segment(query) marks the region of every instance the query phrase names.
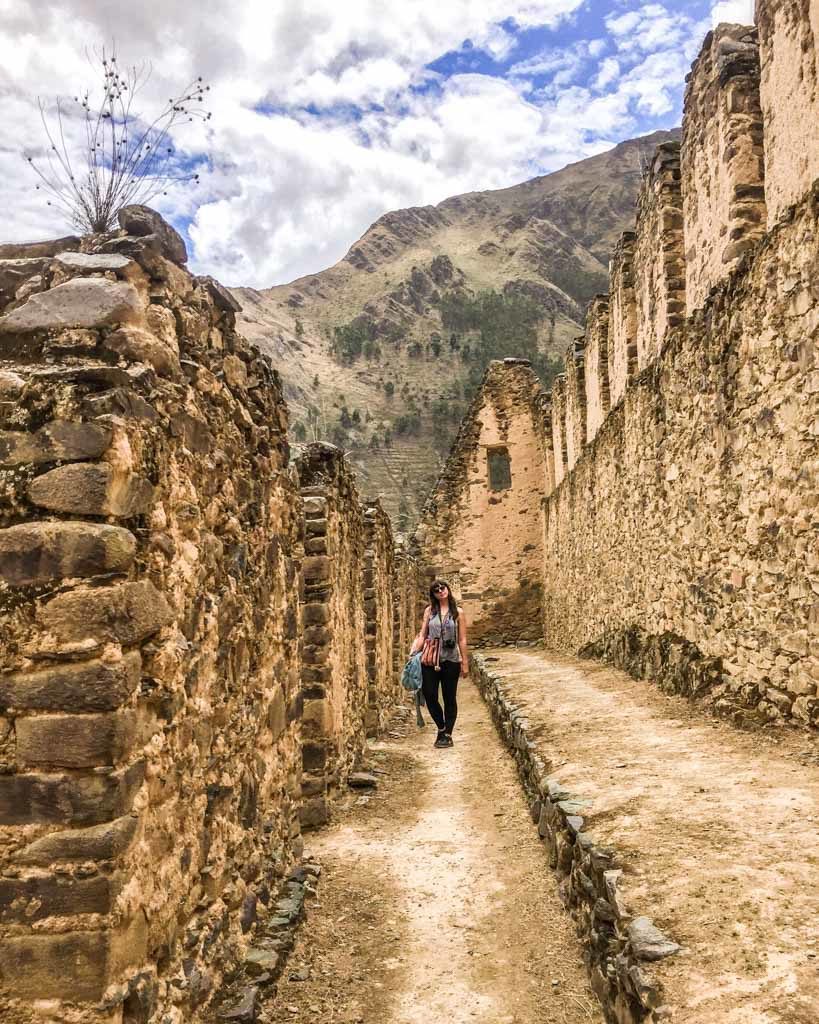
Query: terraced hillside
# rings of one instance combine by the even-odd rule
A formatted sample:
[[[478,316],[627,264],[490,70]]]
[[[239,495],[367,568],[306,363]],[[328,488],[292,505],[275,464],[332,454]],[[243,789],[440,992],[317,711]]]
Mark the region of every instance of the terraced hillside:
[[[609,253],[621,231],[631,226],[641,173],[657,144],[679,133],[657,132],[544,176],[502,190],[451,197],[438,205],[390,212],[375,222],[339,263],[319,273],[265,290],[242,288],[234,290],[243,307],[241,329],[270,353],[282,374],[293,418],[293,440],[330,439],[347,449],[359,471],[361,490],[369,496],[380,495],[399,527],[410,525],[429,489],[487,359],[507,355],[538,355],[540,373],[551,373],[549,357],[562,352],[582,327],[586,305],[594,294],[606,288]]]

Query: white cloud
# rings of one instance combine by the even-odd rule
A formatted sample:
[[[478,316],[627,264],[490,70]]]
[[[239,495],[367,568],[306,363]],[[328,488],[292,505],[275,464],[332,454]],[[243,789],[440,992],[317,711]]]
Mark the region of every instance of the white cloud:
[[[721,22],[734,23],[742,25],[752,25],[754,21],[754,0],[722,0],[713,7],[712,14],[712,24],[715,26]]]
[[[126,6],[115,0],[0,0],[0,113],[5,128],[0,146],[0,202],[9,212],[2,235],[17,238],[49,236],[64,230],[35,195],[18,151],[43,142],[32,96],[77,91],[89,77],[83,49],[117,36],[121,58],[153,57],[154,71],[145,102],[164,102],[182,82],[200,73],[211,83],[212,123],[190,125],[176,140],[192,157],[207,151],[211,163],[197,192],[178,192],[161,201],[168,215],[190,218],[194,268],[216,274],[228,283],[266,285],[315,271],[337,260],[369,224],[388,209],[436,202],[463,191],[501,187],[586,156],[637,130],[643,118],[672,117],[684,74],[702,35],[701,26],[667,4],[626,1],[619,16],[607,19],[609,37],[583,40],[518,61],[505,79],[482,74],[433,74],[426,66],[470,40],[474,52],[508,62],[515,58],[522,29],[556,26],[567,17],[579,17],[584,0],[415,0],[411,3],[383,0],[241,0],[229,5],[220,0],[147,0]]]

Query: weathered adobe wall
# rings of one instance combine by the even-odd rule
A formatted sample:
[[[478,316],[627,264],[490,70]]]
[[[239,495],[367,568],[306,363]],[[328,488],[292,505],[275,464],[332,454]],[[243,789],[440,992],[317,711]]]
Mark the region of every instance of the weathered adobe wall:
[[[124,220],[131,233],[83,240],[108,255],[49,249],[8,249],[0,268],[6,310],[0,321],[0,946],[0,1018],[18,1023],[194,1021],[219,984],[222,970],[239,959],[258,904],[300,851],[299,500],[287,471],[286,411],[279,381],[266,360],[235,333],[233,300],[215,282],[191,276],[180,264],[185,246],[155,215],[138,210]]]
[[[669,688],[684,692],[711,691],[709,699],[723,709],[755,709],[768,719],[819,723],[819,645],[819,572],[816,464],[819,382],[816,354],[819,320],[816,283],[819,272],[819,189],[815,188],[786,221],[782,221],[682,329],[669,333],[661,357],[638,376],[571,474],[547,501],[544,613],[546,642],[558,648],[612,656],[637,674],[663,680]]]
[[[763,114],[765,142],[765,189],[769,219],[772,224],[780,219],[789,206],[800,199],[819,174],[819,83],[819,0],[757,0],[756,13],[761,59],[761,102]]]
[[[309,827],[327,822],[333,798],[364,751],[368,695],[364,587],[365,534],[361,508],[352,471],[339,449],[326,443],[309,444],[296,461],[304,504],[304,557],[303,740],[303,798],[302,823]]]
[[[701,307],[711,290],[766,231],[762,118],[759,95],[759,52],[756,29],[722,23],[714,32],[709,33],[687,79],[684,123],[681,150],[681,178],[684,224],[686,297],[689,312]]]
[[[666,331],[684,322],[686,312],[683,225],[679,143],[672,142],[659,145],[654,159],[645,176],[637,204],[637,228],[632,265],[636,307],[636,341],[638,369],[642,369],[658,356]]]
[[[609,362],[608,347],[609,319],[609,302],[607,296],[598,295],[593,300],[588,310],[585,340],[586,435],[584,443],[593,440],[610,408]]]
[[[610,407],[615,406],[622,398],[637,369],[637,314],[634,278],[634,249],[636,236],[634,232],[625,232],[620,238],[610,261],[609,323],[608,332],[608,367],[610,394]]]
[[[542,550],[542,523],[537,495],[543,493],[546,470],[542,440],[541,401],[539,381],[526,360],[493,361],[462,427],[417,534],[417,541],[430,574],[450,579],[466,609],[471,642],[534,639],[541,635],[540,610]],[[490,460],[495,463],[495,487],[490,477]]]
[[[363,577],[363,590],[366,620],[366,650],[368,691],[366,717],[367,736],[375,736],[385,727],[401,695],[400,676],[395,672],[393,643],[396,614],[394,588],[397,565],[391,523],[378,501],[367,504],[364,511],[364,531],[365,547]]]

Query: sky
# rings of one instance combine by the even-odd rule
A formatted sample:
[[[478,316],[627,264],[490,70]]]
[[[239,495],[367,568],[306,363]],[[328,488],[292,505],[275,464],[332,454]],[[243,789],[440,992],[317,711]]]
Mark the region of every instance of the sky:
[[[604,150],[622,140],[680,124],[684,79],[708,29],[721,21],[752,23],[753,0],[234,0],[140,0],[0,0],[0,210],[4,210],[0,241],[54,237],[71,229],[45,201],[23,156],[42,152],[46,141],[36,100],[81,94],[96,81],[87,52],[114,43],[120,64],[150,61],[153,74],[139,97],[139,111],[148,117],[200,74],[208,85],[209,120],[184,124],[173,136],[181,161],[200,172],[199,184],[175,188],[154,203],[186,236],[194,272],[212,274],[228,285],[271,286],[335,264],[372,222],[388,210],[437,203],[454,194],[509,186]]]

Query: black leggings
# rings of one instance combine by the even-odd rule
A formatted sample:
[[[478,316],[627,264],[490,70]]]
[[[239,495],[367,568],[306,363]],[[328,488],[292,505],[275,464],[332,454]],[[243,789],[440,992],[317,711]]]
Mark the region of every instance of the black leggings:
[[[457,718],[457,687],[461,669],[460,662],[442,661],[440,672],[429,666],[422,666],[423,694],[430,714],[439,729],[451,735]],[[438,695],[439,685],[443,694],[444,710],[440,705]]]

